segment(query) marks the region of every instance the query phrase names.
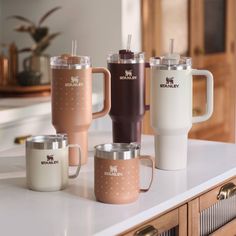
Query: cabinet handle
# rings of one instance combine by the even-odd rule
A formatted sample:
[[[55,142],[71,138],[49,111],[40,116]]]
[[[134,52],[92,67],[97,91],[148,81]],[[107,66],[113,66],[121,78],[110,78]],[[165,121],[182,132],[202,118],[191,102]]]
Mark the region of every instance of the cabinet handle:
[[[27,135],[25,136],[19,136],[14,139],[14,143],[17,144],[24,144],[27,138],[31,137],[31,135]]]
[[[151,225],[148,225],[138,230],[134,233],[134,236],[158,236],[158,231],[155,227]]]
[[[233,196],[236,195],[236,185],[234,183],[230,182],[221,187],[218,196],[217,194],[217,199],[220,200],[228,199],[228,198]]]

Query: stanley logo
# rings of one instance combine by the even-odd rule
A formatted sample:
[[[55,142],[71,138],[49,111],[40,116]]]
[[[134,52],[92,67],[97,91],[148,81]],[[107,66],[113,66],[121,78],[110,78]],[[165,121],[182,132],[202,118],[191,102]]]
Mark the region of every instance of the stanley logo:
[[[174,81],[174,77],[166,77],[166,83],[164,84],[160,84],[160,87],[163,88],[179,88],[179,84],[175,84]]]
[[[57,164],[60,162],[56,160],[54,160],[54,155],[50,154],[52,155],[47,155],[47,160],[45,161],[41,161],[42,166],[43,165],[53,164]]]
[[[137,76],[134,76],[132,72],[132,69],[128,70],[125,70],[125,75],[124,76],[120,76],[120,80],[133,80],[137,79]]]
[[[118,168],[119,167],[110,165],[109,167],[109,171],[105,172],[104,171],[104,175],[111,176],[123,176],[123,173],[119,172],[118,173]]]
[[[79,76],[71,76],[70,81],[69,83],[65,83],[65,87],[78,87],[83,86],[83,82],[80,82],[79,80]]]

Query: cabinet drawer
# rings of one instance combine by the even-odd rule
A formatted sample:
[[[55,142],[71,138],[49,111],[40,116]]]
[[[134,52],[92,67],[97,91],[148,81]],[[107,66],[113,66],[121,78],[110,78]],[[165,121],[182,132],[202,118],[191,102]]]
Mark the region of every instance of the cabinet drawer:
[[[234,179],[229,180],[224,183],[223,183],[210,191],[200,196],[199,200],[200,206],[200,211],[202,211],[207,208],[208,208],[214,204],[215,204],[219,201],[217,197],[220,191],[220,189],[228,183],[232,183],[236,185],[236,178],[232,178]]]
[[[215,231],[214,233],[210,234],[210,236],[236,236],[236,219],[232,220],[232,221],[228,223],[224,226]]]
[[[169,235],[167,236],[183,235],[187,235],[187,205],[184,205],[180,207],[160,216],[152,220],[146,222],[125,233],[119,235],[126,236],[136,236],[155,235],[162,236]]]
[[[55,129],[53,127],[51,123],[51,115],[49,114],[47,115],[39,116],[26,119],[4,124],[5,125],[1,125],[0,130],[1,130],[0,135],[0,140],[1,146],[0,144],[0,149],[6,149],[15,146],[15,138],[22,136],[32,135],[47,134],[51,134],[55,133]]]
[[[236,217],[236,177],[222,184],[210,191],[193,200],[188,203],[189,227],[189,235],[194,236],[221,235],[223,234],[219,234],[225,230],[228,230],[225,232],[232,232],[235,234],[224,234],[224,236],[232,235],[236,235],[236,231],[235,222],[233,221]]]

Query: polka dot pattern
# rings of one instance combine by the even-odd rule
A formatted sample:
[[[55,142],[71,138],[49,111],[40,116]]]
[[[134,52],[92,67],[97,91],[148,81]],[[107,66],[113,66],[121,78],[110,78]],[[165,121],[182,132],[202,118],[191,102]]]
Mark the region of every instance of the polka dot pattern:
[[[53,69],[52,90],[52,115],[54,118],[64,116],[64,114],[69,114],[71,115],[66,117],[66,122],[71,122],[76,121],[76,123],[86,124],[91,121],[92,117],[92,80],[91,69],[76,70],[58,69]],[[78,77],[79,86],[74,86],[71,79],[73,77]]]
[[[100,201],[108,203],[128,203],[134,201],[138,198],[139,192],[139,163],[138,159],[126,160],[107,160],[95,158],[95,192],[96,198]]]

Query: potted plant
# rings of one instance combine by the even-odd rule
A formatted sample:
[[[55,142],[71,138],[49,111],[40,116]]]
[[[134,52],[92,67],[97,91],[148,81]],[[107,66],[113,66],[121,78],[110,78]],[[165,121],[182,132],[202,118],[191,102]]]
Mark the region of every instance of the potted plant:
[[[49,84],[51,79],[50,72],[49,55],[45,54],[44,52],[48,47],[53,39],[57,37],[60,33],[58,32],[54,33],[50,33],[48,27],[43,25],[46,19],[53,13],[62,7],[55,7],[44,14],[36,24],[32,21],[22,16],[15,15],[8,17],[15,19],[25,23],[15,28],[15,31],[23,33],[28,33],[31,37],[35,43],[31,47],[27,47],[22,49],[18,51],[19,53],[26,52],[30,52],[31,54],[30,56],[24,59],[23,64],[24,71],[18,74],[17,78],[20,85],[26,85]]]

